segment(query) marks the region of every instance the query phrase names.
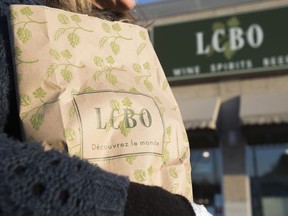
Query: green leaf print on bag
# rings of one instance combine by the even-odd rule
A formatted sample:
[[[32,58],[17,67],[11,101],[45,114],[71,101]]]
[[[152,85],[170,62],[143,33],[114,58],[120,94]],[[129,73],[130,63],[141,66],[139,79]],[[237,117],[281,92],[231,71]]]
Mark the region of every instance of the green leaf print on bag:
[[[158,104],[162,104],[162,103],[161,99],[157,96],[155,96],[154,99]]]
[[[25,94],[21,95],[20,93],[20,102],[22,106],[25,105],[25,107],[32,105],[33,103],[31,102],[32,98],[33,98],[40,101],[40,105],[30,109],[29,111],[23,112],[22,112],[20,116],[23,121],[26,118],[32,113],[30,118],[30,122],[32,126],[35,130],[39,130],[42,125],[44,121],[44,115],[42,111],[41,113],[41,109],[43,111],[44,106],[52,104],[58,101],[58,97],[56,100],[48,101],[48,102],[44,100],[47,94],[47,92],[41,87],[39,87],[32,93],[33,97]]]
[[[187,186],[184,193],[184,196],[188,197],[192,195],[192,182],[191,173],[189,172],[187,172],[186,175],[185,179],[186,177]]]
[[[87,86],[89,87],[85,87],[83,90],[83,92],[90,93],[88,92],[93,92],[96,90],[94,88]]]
[[[189,148],[189,142],[188,137],[186,132],[182,132],[182,137],[184,144],[185,142],[187,146],[182,148],[180,152],[180,161],[183,161],[188,158]]]
[[[61,70],[61,74],[64,80],[68,83],[70,83],[72,80],[73,79],[73,75],[71,71],[66,68],[65,68]]]
[[[42,113],[35,113],[35,115],[34,113],[30,119],[30,123],[31,121],[32,126],[35,130],[39,130],[40,126],[43,124],[44,118],[44,114]]]
[[[29,96],[29,95],[22,94],[21,96],[20,94],[20,105],[23,106],[30,106],[31,104],[31,100]]]
[[[137,181],[142,183],[143,182],[149,180],[151,184],[152,182],[153,184],[153,180],[152,178],[154,171],[153,167],[151,164],[147,169],[147,173],[145,170],[141,169],[136,169],[134,172],[134,177],[136,180]]]
[[[170,176],[177,179],[178,178],[178,174],[176,168],[174,167],[169,168],[169,172],[168,170],[169,176]]]
[[[122,102],[125,107],[131,107],[132,105],[132,103],[130,99],[126,97],[126,98],[123,99]]]
[[[69,70],[71,67],[80,69],[85,67],[85,65],[76,65],[71,63],[72,54],[68,49],[64,50],[60,53],[56,50],[51,48],[49,52],[51,57],[59,63],[52,63],[48,68],[46,72],[46,79],[48,79],[52,77],[58,68],[61,68],[61,74],[63,79],[68,83],[70,83],[73,79],[73,74],[71,70]],[[62,62],[58,62],[61,61],[62,59]]]
[[[186,180],[187,178],[187,183],[190,185],[192,185],[192,181],[191,174],[189,173],[187,173]]]
[[[66,15],[62,14],[59,14],[58,17],[58,21],[63,24],[65,24],[63,25],[69,24],[69,19]]]
[[[118,80],[117,75],[116,77],[113,73],[113,71],[119,72],[123,72],[127,70],[124,70],[124,67],[118,68],[114,67],[113,65],[115,62],[114,58],[111,56],[106,57],[106,59],[103,58],[99,56],[95,56],[94,59],[94,63],[99,69],[94,73],[93,77],[95,81],[98,81],[103,74],[107,75],[105,77],[108,82],[112,85],[114,86],[117,84]]]
[[[147,45],[147,41],[146,34],[144,31],[140,31],[139,36],[140,34],[140,38],[145,42],[142,42],[138,47],[136,53],[138,56],[140,55]]]
[[[131,100],[127,97],[120,102],[114,99],[110,100],[110,107],[112,110],[111,118],[105,123],[107,133],[110,129],[114,128],[115,130],[115,126],[117,123],[117,127],[120,131],[123,136],[126,137],[128,136],[132,129],[136,125],[132,125],[135,123],[129,121],[129,117],[132,116],[136,115],[140,115],[139,113],[135,113],[132,108],[132,104]]]
[[[125,118],[122,122],[121,120],[119,127],[120,125],[120,130],[122,135],[123,134],[126,138],[131,131],[131,128],[127,127],[127,121]]]
[[[16,66],[19,66],[21,64],[31,64],[36,63],[40,60],[38,59],[32,60],[28,61],[30,60],[25,60],[21,59],[22,52],[20,48],[19,47],[15,47],[14,50],[14,54]]]
[[[149,81],[149,79],[151,76],[151,69],[150,64],[148,61],[141,66],[140,64],[136,63],[133,64],[133,68],[134,70],[137,74],[141,73],[140,75],[135,76],[135,82],[138,84],[142,82],[144,82],[143,83],[147,89],[148,90],[151,92],[153,90],[153,86],[152,82]],[[142,74],[143,73],[145,74],[142,75]]]
[[[150,165],[147,170],[148,175],[150,183],[153,185],[153,178],[154,170],[152,165]]]
[[[74,130],[70,128],[66,128],[64,131],[64,136],[67,140],[71,142],[76,140],[76,134]]]
[[[163,149],[164,149],[162,157],[162,160],[164,164],[167,164],[168,160],[169,162],[170,157],[170,153],[168,149],[167,148],[168,144],[171,143],[171,134],[172,130],[171,126],[170,126],[166,128],[165,138],[164,145]]]
[[[129,156],[125,156],[125,158],[128,163],[128,164],[132,165],[137,158],[135,155],[131,155]]]
[[[180,161],[184,161],[188,156],[189,148],[187,147],[185,147],[181,149],[180,154],[180,159],[179,157]]]
[[[42,90],[44,89],[40,87],[38,88],[33,92],[33,96],[38,99],[42,101],[46,95],[47,94],[46,91]]]
[[[33,13],[29,7],[24,7],[26,8],[23,8],[20,10],[22,14],[28,16],[32,16],[33,14]]]
[[[27,43],[32,37],[32,31],[26,27],[30,24],[45,24],[48,22],[44,21],[39,21],[32,19],[33,14],[34,14],[30,7],[29,8],[28,6],[21,9],[20,8],[21,19],[19,16],[17,11],[13,10],[11,10],[12,17],[11,15],[12,22],[13,20],[14,22],[14,26],[16,30],[16,26],[20,25],[16,32],[16,37],[23,43]],[[15,21],[19,19],[19,23]]]
[[[111,110],[118,111],[120,110],[120,106],[121,106],[119,102],[116,100],[111,100],[110,103],[110,107],[113,109]]]
[[[167,89],[169,86],[168,81],[166,80],[162,83],[162,87],[163,91],[167,90]]]
[[[19,28],[17,31],[17,35],[21,42],[22,41],[24,43],[26,43],[32,36],[32,32],[29,30],[23,27]]]
[[[99,44],[100,48],[103,48],[108,41],[110,41],[110,47],[113,53],[116,55],[120,52],[120,45],[116,42],[120,39],[125,40],[132,40],[132,38],[125,37],[120,34],[121,30],[122,30],[120,24],[118,23],[114,23],[110,26],[108,23],[104,22],[102,24],[102,29],[103,29],[105,33],[106,33],[110,35],[105,36],[100,39]]]
[[[111,100],[110,103],[111,108],[118,113],[119,113],[117,117],[117,115],[115,116],[114,114],[114,120],[113,118],[114,123],[117,119],[121,119],[119,124],[120,128],[121,135],[122,133],[126,138],[131,130],[131,129],[127,124],[127,120],[124,115],[124,114],[119,112],[122,107],[122,105],[127,108],[129,107],[126,105],[128,98],[126,98],[122,100],[122,104],[115,100]],[[111,123],[112,126],[113,124],[113,122],[109,122]]]
[[[146,41],[147,40],[146,33],[144,31],[140,31],[140,33],[139,34],[142,39],[142,40]]]
[[[186,132],[182,132],[182,135],[183,141],[187,143],[188,146],[189,144],[189,142],[188,137]]]
[[[73,104],[72,104],[69,109],[68,112],[68,117],[71,118],[75,117],[76,115],[76,110]]]
[[[192,188],[188,187],[185,189],[185,191],[183,195],[186,197],[190,197],[192,193]]]
[[[19,17],[19,15],[17,11],[13,9],[11,9],[10,12],[10,17],[11,21],[14,21],[18,19]]]
[[[134,178],[139,182],[144,182],[146,179],[146,175],[145,171],[141,169],[136,169],[138,170],[135,170],[134,174]]]
[[[148,171],[148,175],[151,177],[153,174],[154,172],[152,164],[150,167],[149,165]]]
[[[81,26],[80,25],[81,21],[82,21],[80,17],[79,16],[75,14],[73,15],[69,18],[67,15],[60,13],[58,16],[58,20],[64,27],[59,28],[54,34],[53,38],[55,42],[56,41],[59,40],[61,36],[62,36],[68,32],[67,38],[69,42],[70,45],[74,48],[78,45],[80,44],[81,39],[79,35],[78,36],[77,31],[81,30],[87,32],[93,32],[93,30],[87,29]],[[71,22],[70,20],[71,18]]]
[[[169,162],[170,157],[170,153],[166,147],[163,152],[162,158],[163,164],[167,164],[168,160]]]
[[[179,183],[175,183],[171,186],[170,191],[172,193],[176,193],[178,189],[180,184]]]

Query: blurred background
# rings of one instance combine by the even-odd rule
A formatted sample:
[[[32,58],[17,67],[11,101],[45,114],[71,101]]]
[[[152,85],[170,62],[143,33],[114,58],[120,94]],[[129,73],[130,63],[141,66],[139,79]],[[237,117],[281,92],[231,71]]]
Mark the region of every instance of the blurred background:
[[[205,205],[214,216],[288,216],[288,41],[288,0],[278,0],[144,0],[137,0],[138,5],[133,12],[134,16],[149,30],[152,42],[179,106],[187,132],[190,143],[194,202]]]

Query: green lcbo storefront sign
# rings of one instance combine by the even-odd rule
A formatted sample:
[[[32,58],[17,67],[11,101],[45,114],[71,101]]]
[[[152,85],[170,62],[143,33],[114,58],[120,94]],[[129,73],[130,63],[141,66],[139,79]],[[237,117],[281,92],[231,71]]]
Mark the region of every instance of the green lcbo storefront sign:
[[[288,68],[288,7],[269,10],[253,12],[215,18],[154,27],[152,37],[154,47],[167,77],[169,81],[186,80],[192,79],[260,72],[280,70]]]

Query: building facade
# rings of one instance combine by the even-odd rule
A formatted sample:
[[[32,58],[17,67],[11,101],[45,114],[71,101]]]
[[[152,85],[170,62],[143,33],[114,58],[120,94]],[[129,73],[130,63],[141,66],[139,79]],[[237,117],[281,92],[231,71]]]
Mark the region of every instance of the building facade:
[[[288,29],[286,25],[288,18],[288,1],[281,0],[252,2],[214,9],[161,18],[156,19],[151,26],[151,36],[154,46],[180,108],[190,141],[194,200],[199,203],[206,205],[215,216],[281,216],[288,215],[288,136]]]

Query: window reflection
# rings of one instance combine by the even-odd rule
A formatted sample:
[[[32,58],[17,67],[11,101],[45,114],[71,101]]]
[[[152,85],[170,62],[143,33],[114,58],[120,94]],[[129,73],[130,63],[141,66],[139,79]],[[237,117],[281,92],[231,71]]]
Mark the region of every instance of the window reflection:
[[[287,207],[288,199],[288,144],[272,144],[270,145],[263,145],[247,146],[247,169],[250,177],[251,185],[252,206],[253,212],[253,216],[268,216],[272,215],[283,216],[288,216],[288,205]]]
[[[222,216],[223,203],[223,199],[221,193],[221,179],[222,173],[220,169],[221,166],[220,161],[221,157],[219,148],[198,148],[196,149],[191,149],[191,159],[190,159],[192,166],[192,178],[193,190],[194,202],[205,205],[209,212],[210,212],[215,216]]]

